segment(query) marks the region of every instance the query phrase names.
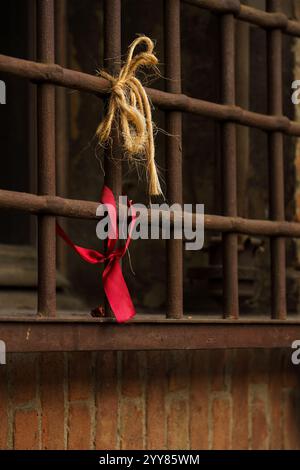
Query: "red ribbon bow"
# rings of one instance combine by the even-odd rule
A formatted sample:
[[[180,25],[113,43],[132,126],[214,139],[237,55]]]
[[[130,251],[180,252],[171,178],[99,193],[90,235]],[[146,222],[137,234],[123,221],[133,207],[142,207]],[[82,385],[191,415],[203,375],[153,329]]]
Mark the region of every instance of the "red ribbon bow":
[[[132,202],[128,200],[128,207],[131,207],[131,213],[132,221],[126,242],[122,247],[115,248],[118,238],[118,234],[116,208],[116,204],[114,196],[111,190],[107,186],[103,186],[100,202],[105,205],[109,215],[110,220],[107,244],[107,251],[105,255],[95,250],[82,247],[74,244],[60,226],[56,223],[56,230],[58,235],[72,248],[77,252],[82,259],[92,264],[97,264],[107,262],[102,275],[103,284],[105,293],[111,308],[118,322],[124,322],[135,316],[135,309],[133,304],[125,281],[122,272],[119,261],[123,257],[127,250],[131,240],[131,235],[136,217],[136,214],[132,206]]]

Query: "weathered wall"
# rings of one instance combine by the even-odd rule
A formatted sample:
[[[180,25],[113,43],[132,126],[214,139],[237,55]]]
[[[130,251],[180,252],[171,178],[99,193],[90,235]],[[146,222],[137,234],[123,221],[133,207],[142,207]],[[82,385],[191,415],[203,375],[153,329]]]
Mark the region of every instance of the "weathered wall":
[[[127,352],[83,353],[15,354],[9,356],[8,365],[0,367],[0,449],[10,449],[205,449],[300,449],[300,366],[291,366],[290,351],[276,350],[260,350],[254,351],[238,350],[234,351],[156,352]]]

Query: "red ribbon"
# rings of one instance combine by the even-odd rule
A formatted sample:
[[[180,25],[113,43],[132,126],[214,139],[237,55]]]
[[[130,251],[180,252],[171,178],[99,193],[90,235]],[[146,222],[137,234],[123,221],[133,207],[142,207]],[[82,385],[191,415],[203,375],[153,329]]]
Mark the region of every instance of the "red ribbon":
[[[131,213],[132,221],[126,242],[123,246],[115,248],[118,238],[116,204],[114,196],[111,190],[107,186],[103,186],[100,202],[105,205],[109,215],[110,220],[107,244],[107,250],[105,255],[95,250],[82,247],[74,244],[63,230],[57,222],[56,227],[57,234],[73,249],[77,252],[82,259],[92,264],[97,264],[107,262],[102,275],[103,284],[105,293],[111,308],[118,322],[124,322],[135,316],[135,309],[133,304],[125,281],[122,272],[119,261],[123,257],[127,250],[131,240],[131,235],[136,215],[131,201],[128,201],[128,207],[131,207]]]

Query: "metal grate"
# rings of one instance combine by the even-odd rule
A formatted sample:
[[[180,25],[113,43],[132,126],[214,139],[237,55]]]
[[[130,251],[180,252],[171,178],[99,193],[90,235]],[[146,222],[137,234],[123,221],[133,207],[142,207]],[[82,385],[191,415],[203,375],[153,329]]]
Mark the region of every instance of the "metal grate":
[[[223,320],[208,320],[195,316],[191,320],[183,316],[183,265],[182,244],[181,240],[168,240],[167,245],[167,310],[166,315],[139,318],[119,329],[110,319],[57,318],[56,313],[55,216],[94,219],[98,203],[63,198],[55,196],[55,85],[91,93],[105,99],[108,83],[104,79],[54,65],[54,0],[37,0],[37,17],[38,63],[0,55],[0,70],[28,79],[37,84],[38,116],[38,195],[0,190],[0,208],[24,211],[38,215],[38,311],[42,316],[32,320],[5,318],[0,319],[0,334],[14,336],[11,348],[15,350],[78,349],[127,349],[225,347],[275,347],[288,346],[300,333],[300,321],[286,319],[286,294],[285,237],[300,237],[300,224],[284,221],[283,134],[300,137],[300,124],[290,120],[282,114],[282,34],[300,37],[300,23],[289,19],[280,11],[279,0],[267,0],[267,12],[241,5],[239,0],[185,0],[185,2],[220,14],[221,38],[222,75],[221,81],[222,105],[182,95],[180,81],[180,0],[165,0],[165,50],[166,74],[170,79],[165,92],[147,88],[147,92],[155,105],[166,112],[166,131],[181,138],[181,112],[192,113],[221,121],[223,198],[224,210],[223,215],[205,215],[205,229],[222,232],[223,260]],[[237,216],[237,191],[236,124],[257,128],[267,132],[270,176],[270,220],[251,220]],[[235,24],[237,19],[254,24],[267,30],[268,64],[268,115],[257,113],[235,106]],[[270,237],[272,302],[269,320],[246,320],[239,317],[238,272],[238,234],[261,235]],[[170,204],[182,202],[182,160],[177,140],[166,137],[167,197]],[[121,56],[121,0],[105,0],[105,57]],[[116,196],[121,193],[122,181],[121,167],[105,158],[106,182],[113,190]],[[118,151],[116,142],[113,152]],[[60,327],[64,322],[64,332]]]

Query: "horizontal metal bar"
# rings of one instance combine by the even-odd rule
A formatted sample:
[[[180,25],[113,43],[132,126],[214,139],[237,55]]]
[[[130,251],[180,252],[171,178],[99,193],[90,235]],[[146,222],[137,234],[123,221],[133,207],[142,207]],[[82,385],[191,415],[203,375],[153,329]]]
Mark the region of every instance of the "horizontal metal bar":
[[[8,73],[25,78],[37,83],[49,82],[56,85],[81,91],[91,92],[102,95],[107,94],[109,87],[109,82],[103,78],[73,70],[65,68],[57,64],[42,63],[13,57],[0,54],[0,71]]]
[[[205,117],[222,121],[230,121],[243,125],[260,129],[266,131],[280,131],[286,134],[296,136],[300,136],[300,124],[294,121],[290,121],[286,116],[273,116],[252,112],[233,105],[224,105],[210,102],[190,97],[184,94],[170,93],[150,88],[145,88],[153,104],[164,110],[175,110],[200,115]],[[10,73],[21,77],[26,78],[38,83],[51,83],[56,85],[87,92],[94,93],[100,97],[106,95],[109,91],[109,85],[108,81],[96,76],[64,68],[56,64],[44,64],[6,56],[0,54],[0,71]]]
[[[119,325],[108,319],[76,318],[35,319],[33,314],[31,319],[25,318],[0,318],[0,337],[6,344],[7,352],[67,351],[125,350],[162,350],[236,348],[274,348],[291,347],[292,342],[300,337],[300,321],[288,321],[282,322],[274,320],[268,322],[235,320],[234,322],[227,320],[212,321],[206,320],[178,320],[157,319],[156,315],[145,317],[140,314],[139,319],[125,324]]]
[[[96,210],[100,203],[89,201],[62,198],[57,196],[43,196],[20,192],[0,190],[0,209],[12,210],[37,214],[49,214],[63,217],[83,219],[97,220]],[[231,232],[251,235],[272,236],[278,236],[300,238],[300,223],[294,222],[249,219],[238,217],[221,216],[205,214],[204,219],[205,229],[220,232]],[[150,224],[151,222],[151,213],[149,210],[141,211],[141,217],[147,217]],[[193,213],[192,222],[194,230],[196,227],[196,215]],[[173,223],[174,217],[173,211],[170,215],[171,224]],[[169,214],[162,213],[162,218],[169,218]]]
[[[229,13],[233,13],[237,19],[247,22],[266,29],[280,29],[285,33],[294,36],[300,36],[300,22],[294,20],[290,20],[284,13],[274,12],[275,13],[268,12],[245,5],[241,5],[239,0],[181,0],[185,3],[199,7],[203,9],[207,9],[213,12],[222,14]]]
[[[240,0],[221,0],[223,1],[217,0],[182,0],[182,2],[194,5],[199,7],[203,9],[207,9],[214,12],[223,14],[228,13],[232,13],[238,15],[240,11]]]

